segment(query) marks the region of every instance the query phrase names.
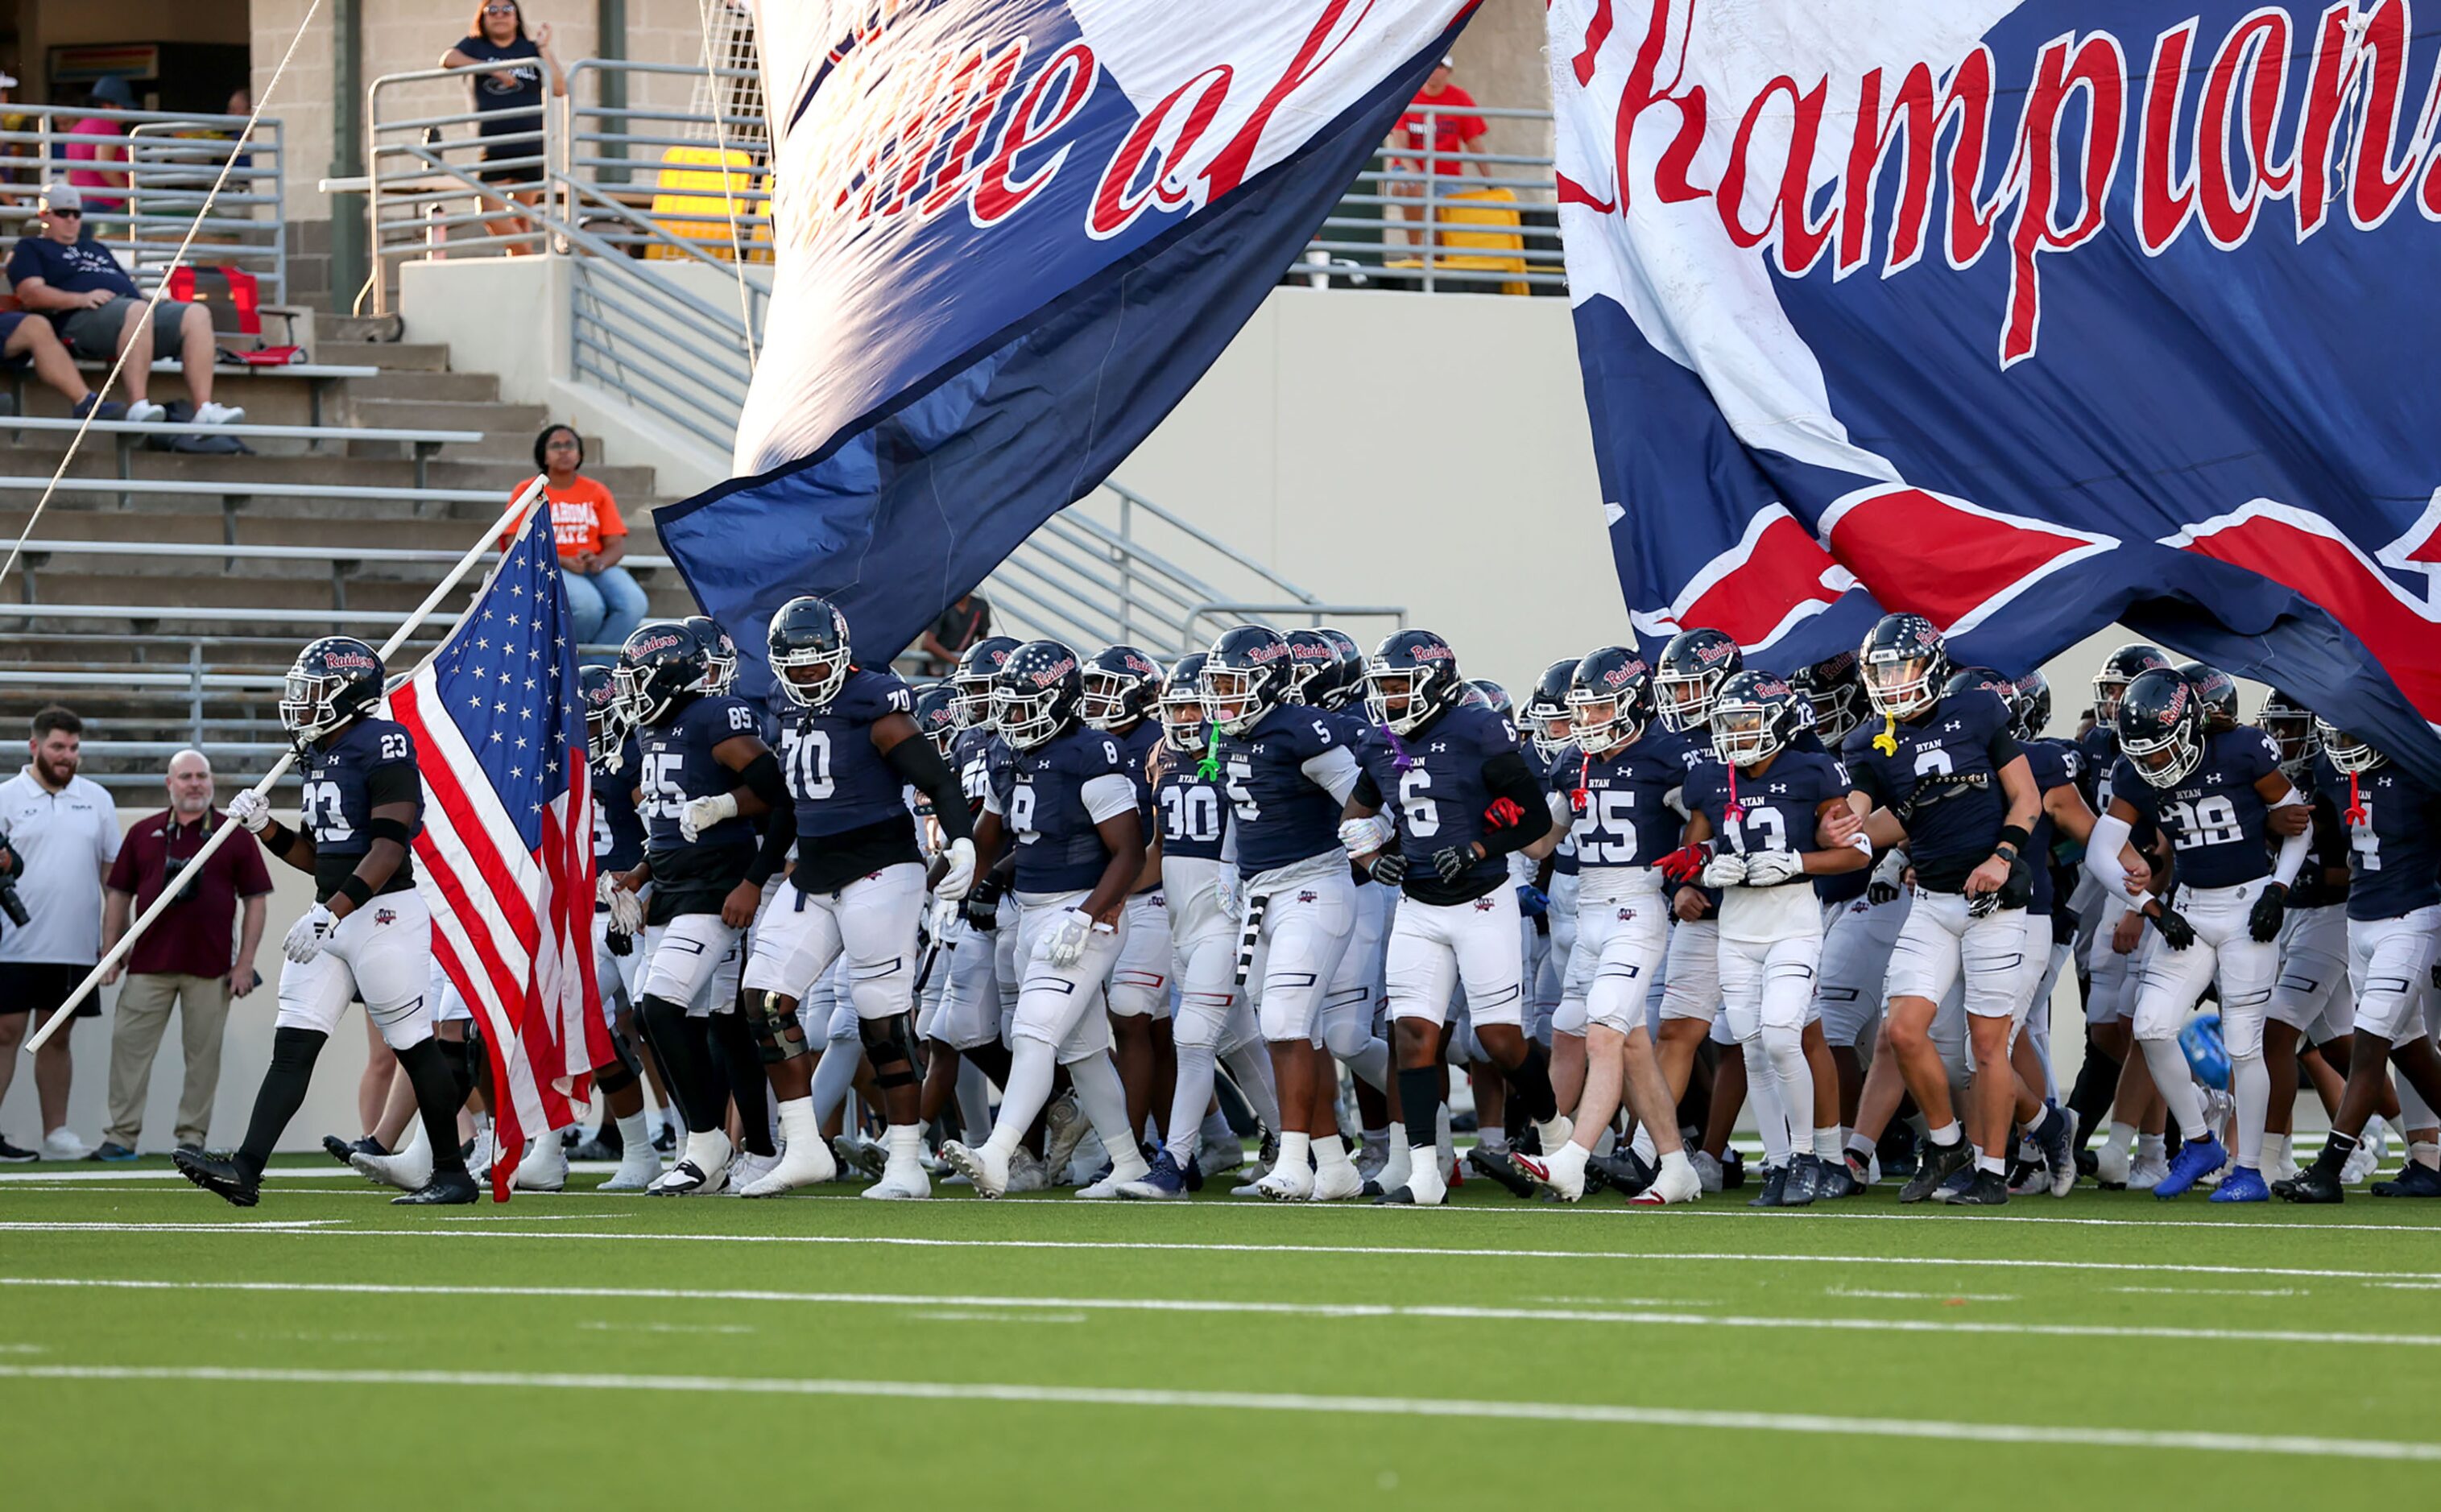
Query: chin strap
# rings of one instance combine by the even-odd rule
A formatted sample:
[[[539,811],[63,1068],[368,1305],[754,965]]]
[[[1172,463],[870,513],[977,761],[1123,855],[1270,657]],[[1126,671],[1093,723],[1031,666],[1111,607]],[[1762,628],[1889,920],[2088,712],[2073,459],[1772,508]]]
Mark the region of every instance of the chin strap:
[[[1396,732],[1386,723],[1376,727],[1380,729],[1392,751],[1394,771],[1404,772],[1419,765],[1418,759],[1413,757],[1406,752]]]
[[[1743,822],[1745,811],[1737,795],[1737,765],[1733,763],[1724,763],[1727,777],[1728,798],[1725,810],[1725,817],[1730,824],[1738,824]]]
[[[1895,735],[1897,722],[1894,715],[1885,713],[1885,729],[1871,741],[1872,747],[1883,754],[1894,756],[1897,750],[1897,743]]]
[[[1209,782],[1217,781],[1220,773],[1220,765],[1218,756],[1219,730],[1217,724],[1208,724],[1206,726],[1207,736],[1204,751],[1198,764],[1197,772],[1199,781]]]
[[[2352,770],[2348,773],[2349,783],[2349,803],[2344,815],[2345,821],[2352,826],[2363,826],[2369,822],[2369,815],[2360,798],[2358,773]]]
[[[1571,812],[1580,815],[1585,814],[1588,804],[1587,776],[1589,772],[1591,758],[1590,754],[1581,752],[1581,765],[1578,779],[1571,794]]]

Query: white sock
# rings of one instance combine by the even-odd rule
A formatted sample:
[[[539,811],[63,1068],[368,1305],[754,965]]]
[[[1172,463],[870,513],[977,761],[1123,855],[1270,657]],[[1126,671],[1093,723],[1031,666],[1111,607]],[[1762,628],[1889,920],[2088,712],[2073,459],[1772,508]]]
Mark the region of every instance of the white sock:
[[[2441,1168],[2441,1144],[2433,1142],[2420,1141],[2409,1143],[2408,1158],[2411,1163],[2421,1164],[2430,1168]]]
[[[1815,1125],[1814,1089],[1811,1070],[1804,1057],[1800,1031],[1794,1033],[1767,1028],[1761,1039],[1764,1074],[1775,1080],[1792,1148],[1810,1139]],[[1749,1053],[1749,1081],[1757,1080],[1754,1060]]]
[[[1781,1098],[1781,1088],[1758,1042],[1748,1042],[1745,1058],[1749,1107],[1753,1110],[1763,1146],[1766,1167],[1784,1166],[1790,1158],[1792,1147],[1787,1111]]]
[[[1691,1179],[1694,1175],[1687,1150],[1681,1148],[1659,1156],[1659,1166],[1664,1171],[1683,1172]]]
[[[2106,1139],[2108,1146],[2122,1151],[2132,1150],[2140,1133],[2136,1125],[2114,1121],[2109,1124]]]
[[[891,1125],[886,1127],[885,1136],[890,1166],[905,1163],[920,1165],[924,1152],[924,1126],[920,1125]]]
[[[2264,1165],[2261,1169],[2284,1168],[2289,1163],[2291,1142],[2291,1135],[2274,1134],[2267,1132],[2264,1136],[2261,1156]]]
[[[1049,1101],[1057,1067],[1055,1047],[1029,1035],[1019,1035],[1012,1044],[1012,1062],[997,1120],[987,1145],[1004,1161],[1016,1151],[1032,1123]]]
[[[2136,1155],[2139,1160],[2161,1160],[2166,1158],[2166,1140],[2164,1135],[2140,1133],[2136,1143]]]
[[[776,1116],[784,1150],[802,1151],[821,1140],[818,1119],[815,1114],[813,1098],[808,1096],[782,1101],[777,1104]]]
[[[1334,1134],[1312,1140],[1311,1145],[1317,1170],[1328,1170],[1349,1163],[1344,1139]]]
[[[1845,1147],[1841,1129],[1837,1125],[1815,1128],[1813,1136],[1814,1153],[1825,1161],[1835,1163],[1842,1161]]]
[[[732,1147],[724,1130],[715,1129],[700,1133],[689,1132],[681,1153],[681,1159],[694,1161],[700,1170],[710,1173],[714,1166],[726,1162]]]
[[[1414,1156],[1403,1124],[1393,1124],[1386,1132],[1385,1158],[1377,1179],[1383,1192],[1392,1191],[1408,1182],[1414,1170]]]
[[[1478,1127],[1478,1145],[1488,1153],[1505,1152],[1508,1147],[1508,1137],[1504,1126]]]
[[[1086,1113],[1112,1165],[1115,1180],[1130,1180],[1145,1175],[1149,1167],[1142,1156],[1128,1122],[1125,1087],[1107,1053],[1096,1053],[1070,1065],[1068,1069],[1078,1096],[1079,1107]]]
[[[2191,1141],[2205,1137],[2209,1131],[2205,1123],[2202,1107],[2186,1058],[2175,1038],[2142,1038],[2138,1042],[2174,1125],[2182,1140]]]
[[[1926,1136],[1935,1146],[1944,1147],[1957,1143],[1962,1136],[1960,1125],[1953,1119],[1939,1127],[1926,1129]]]
[[[819,1124],[828,1119],[841,1108],[852,1088],[861,1058],[860,1045],[854,1039],[830,1041],[816,1063],[811,1081],[810,1098]]]
[[[1639,1124],[1630,1143],[1631,1152],[1648,1163],[1654,1162],[1658,1157],[1657,1147],[1648,1127]]]
[[[1308,1134],[1293,1132],[1284,1132],[1279,1137],[1279,1155],[1276,1168],[1294,1170],[1304,1169],[1310,1161],[1311,1141]]]
[[[650,1153],[651,1143],[647,1115],[640,1109],[637,1113],[615,1119],[616,1127],[620,1130],[624,1151],[643,1150]]]
[[[1210,1105],[1216,1077],[1217,1059],[1213,1046],[1183,1043],[1176,1044],[1175,1091],[1166,1125],[1170,1132],[1164,1145],[1182,1171],[1198,1151],[1204,1124],[1202,1110]]]
[[[2236,1164],[2259,1171],[2263,1158],[2264,1125],[2270,1103],[2270,1087],[2268,1068],[2260,1054],[2232,1060],[2232,1088],[2235,1102]]]
[[[963,1060],[960,1067],[955,1094],[963,1136],[971,1145],[988,1142],[992,1126],[988,1076],[970,1060]]]
[[[1536,1124],[1536,1131],[1546,1155],[1555,1153],[1562,1144],[1573,1142],[1573,1127],[1563,1114],[1546,1123]]]

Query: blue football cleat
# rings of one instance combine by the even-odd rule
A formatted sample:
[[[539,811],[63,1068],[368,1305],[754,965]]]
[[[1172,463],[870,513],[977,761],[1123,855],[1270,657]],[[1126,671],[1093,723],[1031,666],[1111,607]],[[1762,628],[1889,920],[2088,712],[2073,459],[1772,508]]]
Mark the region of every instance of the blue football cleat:
[[[2216,1137],[2208,1134],[2202,1138],[2186,1142],[2170,1161],[2168,1174],[2153,1190],[2157,1198],[2169,1199],[2180,1196],[2201,1179],[2219,1169],[2228,1160],[2227,1151]]]
[[[1166,1148],[1157,1154],[1145,1176],[1134,1180],[1117,1184],[1116,1193],[1123,1198],[1136,1200],[1169,1200],[1185,1198],[1188,1190],[1186,1179]]]
[[[2215,1203],[2268,1202],[2271,1197],[2269,1189],[2257,1169],[2240,1166],[2234,1169],[2213,1193],[2209,1200]]]

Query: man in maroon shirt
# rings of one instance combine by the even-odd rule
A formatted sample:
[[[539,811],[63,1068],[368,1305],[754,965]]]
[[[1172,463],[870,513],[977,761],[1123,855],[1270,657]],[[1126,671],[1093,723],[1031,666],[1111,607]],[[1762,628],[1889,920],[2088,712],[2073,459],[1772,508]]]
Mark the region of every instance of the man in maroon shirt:
[[[105,950],[121,937],[135,912],[147,909],[168,885],[177,887],[181,896],[141,938],[110,981],[128,971],[117,1003],[108,1087],[108,1127],[95,1158],[108,1162],[135,1160],[153,1064],[173,1003],[180,1011],[185,1070],[174,1136],[179,1148],[202,1149],[213,1107],[229,998],[246,996],[261,983],[254,963],[272,885],[254,837],[241,830],[198,869],[190,861],[226,817],[213,812],[214,778],[207,759],[190,748],[172,758],[167,780],[172,807],[132,826],[105,882]]]

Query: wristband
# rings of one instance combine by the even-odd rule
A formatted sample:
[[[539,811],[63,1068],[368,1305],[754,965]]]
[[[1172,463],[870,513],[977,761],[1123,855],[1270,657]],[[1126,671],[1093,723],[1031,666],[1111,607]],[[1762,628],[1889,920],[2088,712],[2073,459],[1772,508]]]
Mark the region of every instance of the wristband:
[[[1999,836],[1999,843],[2009,845],[2021,854],[2030,843],[2032,836],[2026,828],[2014,824],[2004,824]]]
[[[295,835],[277,819],[266,819],[265,824],[256,837],[259,844],[266,854],[276,856],[282,856]]]
[[[362,908],[373,895],[373,889],[362,876],[352,873],[335,891],[335,894],[349,899],[352,910]]]

